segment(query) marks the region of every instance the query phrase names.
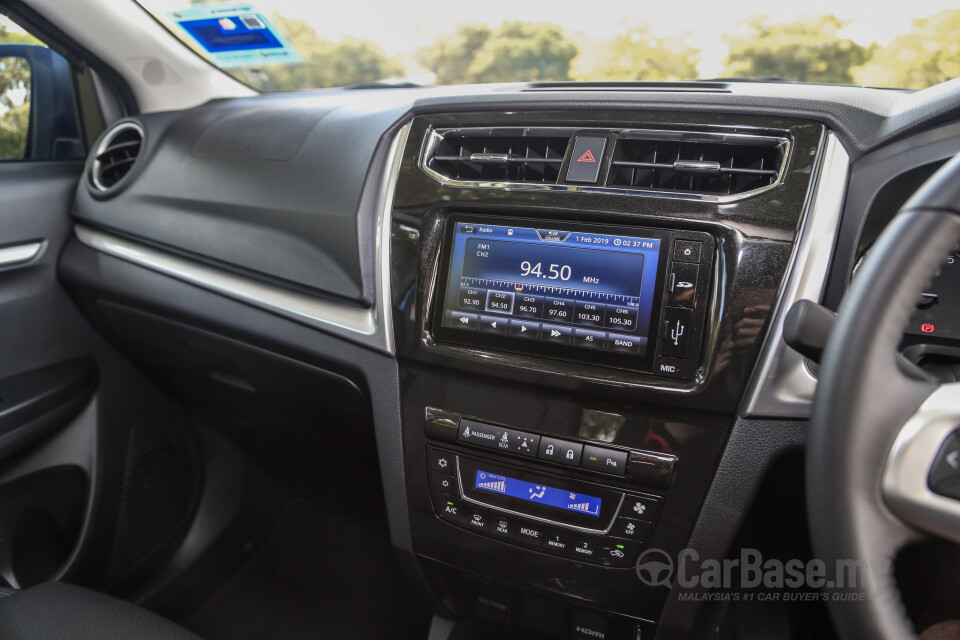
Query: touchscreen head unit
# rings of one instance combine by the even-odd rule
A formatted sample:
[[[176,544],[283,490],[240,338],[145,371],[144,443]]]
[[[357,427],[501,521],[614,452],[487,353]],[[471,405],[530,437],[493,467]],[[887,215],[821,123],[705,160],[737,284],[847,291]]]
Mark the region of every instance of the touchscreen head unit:
[[[460,215],[448,219],[434,318],[434,334],[441,339],[650,371],[658,348],[666,274],[674,237],[673,231],[510,219]],[[695,300],[697,277],[688,277],[681,283],[689,300]],[[685,319],[677,331],[682,333],[692,331],[692,322]]]

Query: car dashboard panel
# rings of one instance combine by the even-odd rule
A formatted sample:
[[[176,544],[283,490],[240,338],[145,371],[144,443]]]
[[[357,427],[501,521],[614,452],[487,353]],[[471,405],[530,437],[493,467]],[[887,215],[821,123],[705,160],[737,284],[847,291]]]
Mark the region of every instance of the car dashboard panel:
[[[107,190],[83,180],[73,209],[77,236],[61,258],[61,276],[85,313],[130,352],[170,367],[187,367],[170,352],[161,354],[123,319],[137,314],[162,317],[169,342],[188,344],[202,332],[312,366],[370,398],[393,542],[451,616],[527,626],[550,636],[565,636],[576,622],[612,638],[648,637],[659,626],[679,629],[692,622],[662,618],[670,589],[644,583],[633,566],[647,551],[675,556],[689,541],[737,416],[802,417],[810,396],[782,398],[777,383],[801,378],[811,394],[816,380],[800,356],[788,353],[779,333],[786,310],[795,299],[838,301],[857,256],[870,243],[861,232],[871,202],[852,188],[839,226],[845,181],[882,188],[910,148],[876,138],[884,117],[874,102],[901,97],[851,88],[710,84],[697,91],[579,91],[574,87],[465,88],[346,90],[216,101],[186,112],[142,115],[129,120],[142,128],[143,147],[129,174]],[[920,310],[909,337],[953,338],[946,281],[933,285],[938,307]],[[944,158],[936,136],[918,166]],[[879,154],[872,165],[847,164],[866,153]],[[914,134],[920,115],[902,125],[903,136]],[[902,113],[932,113],[914,105]]]

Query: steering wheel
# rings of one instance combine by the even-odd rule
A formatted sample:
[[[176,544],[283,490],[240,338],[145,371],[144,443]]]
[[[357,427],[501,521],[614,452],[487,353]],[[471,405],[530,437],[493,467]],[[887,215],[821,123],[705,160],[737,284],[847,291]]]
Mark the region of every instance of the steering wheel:
[[[812,410],[806,458],[807,506],[815,555],[826,564],[828,608],[843,639],[901,640],[916,637],[893,576],[892,564],[900,548],[929,534],[960,543],[960,501],[932,491],[927,480],[935,466],[942,473],[943,448],[960,426],[960,383],[939,384],[898,354],[898,346],[919,297],[951,250],[960,242],[960,159],[958,155],[943,166],[912,196],[877,241],[844,298],[825,348]],[[860,583],[850,588],[850,562],[860,563]]]

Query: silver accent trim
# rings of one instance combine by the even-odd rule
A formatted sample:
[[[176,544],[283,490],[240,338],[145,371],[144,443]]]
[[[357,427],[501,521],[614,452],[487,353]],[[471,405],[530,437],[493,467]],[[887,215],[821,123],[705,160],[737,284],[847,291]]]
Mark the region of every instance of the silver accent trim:
[[[619,502],[608,526],[603,530],[577,526],[508,509],[501,506],[487,503],[467,496],[463,489],[462,475],[460,467],[460,456],[456,454],[457,466],[457,483],[460,496],[464,501],[507,514],[543,523],[593,535],[608,535],[619,516],[626,493],[621,492]]]
[[[376,242],[375,301],[372,309],[364,309],[303,294],[232,273],[80,225],[75,226],[75,234],[84,245],[106,254],[277,314],[389,354],[394,354],[390,284],[390,252],[391,214],[395,185],[403,149],[409,129],[409,125],[402,128],[392,141],[381,183],[377,206]]]
[[[0,268],[13,266],[26,263],[31,261],[39,255],[45,243],[43,242],[31,242],[22,244],[0,248]]]
[[[645,137],[661,140],[719,141],[739,141],[748,144],[763,140],[777,140],[783,148],[782,160],[776,180],[771,184],[754,190],[732,195],[702,194],[611,186],[507,182],[493,182],[451,179],[428,167],[428,162],[433,156],[444,135],[452,132],[473,131],[488,132],[496,130],[531,130],[539,133],[572,134],[576,132],[586,131],[591,128],[520,126],[505,125],[496,127],[466,127],[435,129],[430,128],[425,135],[418,163],[421,170],[440,183],[449,186],[465,188],[503,189],[513,191],[547,191],[597,193],[614,193],[650,197],[720,203],[731,203],[755,196],[781,186],[790,158],[792,144],[790,138],[759,134],[706,132],[678,130],[643,129],[613,129],[593,128],[606,132],[613,132],[618,135],[617,142],[622,139],[635,139],[640,137],[632,134],[641,134]]]
[[[119,134],[127,130],[133,130],[137,131],[141,138],[141,152],[142,146],[145,141],[145,135],[141,126],[137,122],[128,121],[120,124],[107,132],[98,145],[94,153],[90,171],[90,176],[92,184],[98,191],[107,192],[117,187],[127,177],[126,175],[113,185],[109,187],[103,185],[99,179],[101,164],[98,157],[106,150],[116,137]]]
[[[946,439],[960,424],[960,383],[949,383],[938,387],[904,425],[893,444],[883,472],[882,485],[884,500],[891,511],[910,525],[954,542],[960,542],[960,501],[936,494],[928,487],[927,478],[940,448]]]
[[[787,271],[788,275],[773,316],[772,324],[761,351],[761,360],[755,369],[740,414],[746,417],[769,417],[808,418],[817,381],[810,371],[804,357],[786,345],[782,336],[784,322],[788,311],[795,302],[802,299],[820,302],[839,225],[849,172],[849,155],[833,132],[828,132],[814,173],[815,177],[802,219],[802,225]]]

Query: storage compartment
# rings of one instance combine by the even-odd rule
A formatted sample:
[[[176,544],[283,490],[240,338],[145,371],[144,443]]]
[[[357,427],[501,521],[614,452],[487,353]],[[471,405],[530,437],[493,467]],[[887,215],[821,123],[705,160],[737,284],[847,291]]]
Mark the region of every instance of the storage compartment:
[[[80,538],[89,488],[89,480],[84,470],[77,466],[60,466],[32,473],[0,486],[0,580],[11,587],[24,588],[56,578],[67,563]]]

